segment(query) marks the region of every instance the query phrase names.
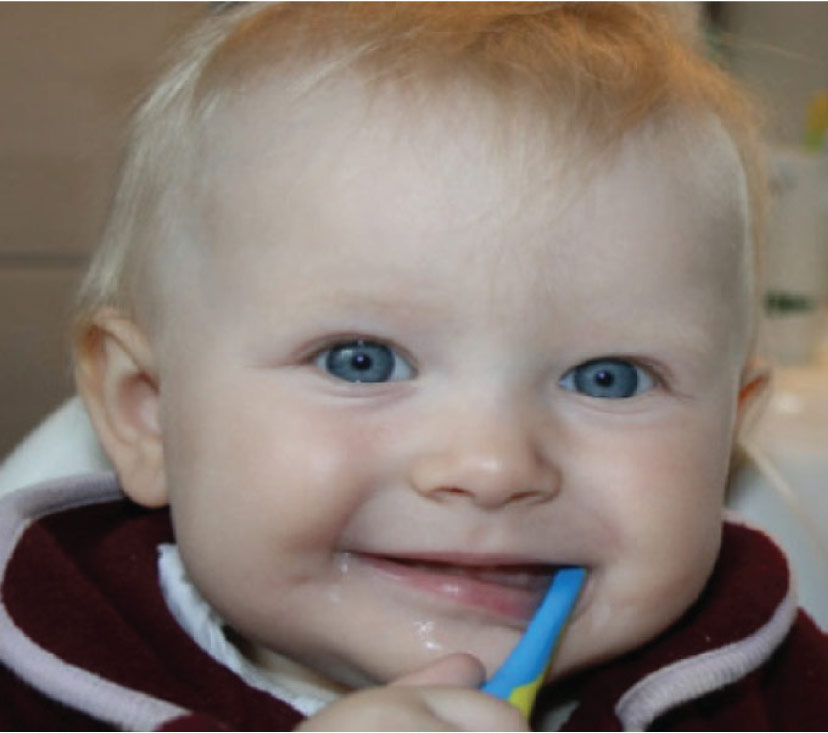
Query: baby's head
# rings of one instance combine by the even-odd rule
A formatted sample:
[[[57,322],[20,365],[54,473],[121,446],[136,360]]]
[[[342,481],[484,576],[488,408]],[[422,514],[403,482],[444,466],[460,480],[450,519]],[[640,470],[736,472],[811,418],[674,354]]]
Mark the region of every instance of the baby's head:
[[[513,646],[557,565],[587,566],[589,580],[552,670],[558,676],[622,653],[657,635],[693,603],[709,575],[719,547],[722,500],[735,436],[750,389],[759,180],[748,108],[730,82],[691,54],[657,11],[628,4],[284,5],[247,7],[210,20],[141,111],[105,241],[85,285],[78,329],[78,383],[127,494],[147,507],[169,504],[184,565],[201,592],[244,640],[248,654],[267,665],[294,663],[339,685],[354,686],[389,679],[450,651],[470,651],[493,671]]]

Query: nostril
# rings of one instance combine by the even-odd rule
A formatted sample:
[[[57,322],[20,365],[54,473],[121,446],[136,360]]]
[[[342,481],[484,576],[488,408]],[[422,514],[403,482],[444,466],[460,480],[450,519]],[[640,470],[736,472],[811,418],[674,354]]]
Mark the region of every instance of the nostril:
[[[516,492],[511,497],[513,501],[535,500],[543,498],[543,492],[532,490],[526,490],[524,491]]]
[[[448,486],[440,488],[433,492],[432,493],[433,495],[444,498],[457,496],[458,497],[469,497],[472,492],[459,487]]]
[[[551,492],[547,492],[530,489],[505,493],[492,495],[452,486],[438,488],[428,493],[431,498],[444,501],[448,501],[456,498],[463,499],[471,499],[474,503],[484,505],[498,505],[516,503],[528,503],[541,502],[551,497]]]

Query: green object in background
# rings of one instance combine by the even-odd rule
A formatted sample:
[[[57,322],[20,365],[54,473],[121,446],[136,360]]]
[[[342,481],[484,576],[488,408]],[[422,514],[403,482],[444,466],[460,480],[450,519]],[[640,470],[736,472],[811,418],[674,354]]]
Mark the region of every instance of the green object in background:
[[[765,296],[764,307],[767,314],[771,316],[775,316],[807,312],[815,310],[817,306],[816,300],[812,297],[807,295],[782,291],[770,291]]]

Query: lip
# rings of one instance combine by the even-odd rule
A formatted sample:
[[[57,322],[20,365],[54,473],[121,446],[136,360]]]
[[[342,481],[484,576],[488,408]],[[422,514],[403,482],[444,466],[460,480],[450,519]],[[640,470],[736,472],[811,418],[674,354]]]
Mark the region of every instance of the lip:
[[[450,604],[468,608],[509,622],[524,625],[533,615],[544,595],[558,566],[502,556],[485,556],[464,554],[403,556],[358,553],[354,556],[365,566],[403,587],[430,595]]]

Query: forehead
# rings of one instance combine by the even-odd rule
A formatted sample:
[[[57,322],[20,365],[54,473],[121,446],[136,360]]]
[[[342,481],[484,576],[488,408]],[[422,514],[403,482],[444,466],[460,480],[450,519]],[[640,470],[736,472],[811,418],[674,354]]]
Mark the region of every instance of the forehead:
[[[600,181],[619,159],[631,171],[630,160],[643,155],[651,165],[653,174],[667,178],[693,196],[693,204],[703,204],[697,215],[713,219],[736,218],[747,221],[746,192],[743,170],[734,145],[716,119],[681,119],[680,111],[662,122],[647,124],[613,144],[600,146],[584,136],[577,121],[564,111],[554,120],[545,109],[470,87],[409,90],[373,88],[361,78],[332,77],[314,85],[313,80],[294,84],[290,78],[258,84],[232,96],[200,127],[197,178],[212,184],[228,175],[261,173],[265,167],[274,183],[290,184],[317,174],[356,174],[377,162],[386,176],[399,169],[398,162],[433,164],[457,180],[476,177],[480,170],[495,170],[504,181],[503,194],[534,198],[549,189],[564,204],[556,185],[563,179],[574,194],[587,182]],[[455,159],[463,159],[463,166],[451,166]],[[381,149],[382,160],[372,153]]]
[[[734,283],[747,279],[746,193],[738,157],[724,132],[712,122],[667,125],[639,131],[606,155],[597,155],[577,140],[527,116],[493,113],[489,101],[471,96],[423,108],[394,95],[366,95],[358,84],[338,83],[306,95],[298,105],[286,103],[285,96],[266,86],[226,108],[205,133],[202,166],[203,219],[219,258],[229,245],[261,248],[262,257],[292,248],[291,268],[326,269],[347,283],[349,276],[383,270],[416,273],[436,255],[468,273],[478,263],[492,271],[492,261],[517,263],[520,277],[539,275],[534,255],[543,253],[542,278],[578,271],[577,296],[593,309],[613,299],[597,297],[620,286],[643,288],[639,273],[656,270],[681,280],[683,287],[735,306]],[[510,278],[497,276],[505,288]]]
[[[474,177],[476,169],[498,167],[500,175],[508,175],[510,187],[519,182],[515,174],[527,172],[527,168],[547,168],[555,159],[545,154],[547,148],[559,147],[553,135],[538,132],[541,125],[529,114],[512,114],[485,91],[440,89],[431,94],[422,88],[407,90],[379,89],[356,76],[323,80],[318,86],[285,91],[276,84],[261,84],[254,91],[229,99],[201,130],[200,177],[219,183],[227,175],[244,175],[258,167],[283,188],[317,177],[333,174],[342,179],[379,171],[387,176],[423,168],[440,156],[440,167],[448,171],[459,186],[464,177]],[[462,159],[463,166],[452,165]]]

